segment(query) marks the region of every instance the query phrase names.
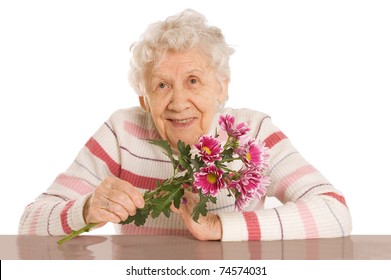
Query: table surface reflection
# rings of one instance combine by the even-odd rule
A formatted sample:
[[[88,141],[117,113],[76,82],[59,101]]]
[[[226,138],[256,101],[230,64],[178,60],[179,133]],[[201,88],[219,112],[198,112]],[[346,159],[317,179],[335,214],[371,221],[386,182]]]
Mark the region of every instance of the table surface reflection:
[[[391,259],[391,236],[385,235],[372,235],[368,236],[358,235],[341,238],[298,240],[274,241],[222,242],[216,241],[199,241],[190,236],[134,236],[116,235],[102,236],[86,235],[78,237],[60,246],[56,243],[59,237],[45,236],[0,235],[0,260],[29,259],[41,260],[54,259],[58,260],[67,259],[77,260],[82,259],[127,259],[148,260],[186,259],[190,260],[205,259],[215,260],[231,259],[235,260],[244,259],[257,259],[280,260],[286,259],[301,260],[314,260],[318,259],[327,260],[343,260]]]

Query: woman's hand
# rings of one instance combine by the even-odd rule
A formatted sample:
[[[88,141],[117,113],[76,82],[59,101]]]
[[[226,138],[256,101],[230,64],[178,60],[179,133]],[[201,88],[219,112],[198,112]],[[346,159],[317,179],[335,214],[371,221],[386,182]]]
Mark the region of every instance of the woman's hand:
[[[107,222],[118,223],[127,219],[129,215],[131,216],[136,213],[136,209],[144,207],[144,202],[143,195],[129,183],[116,177],[106,177],[96,189],[91,197],[87,201],[85,205],[83,214],[86,223],[100,223],[99,227]]]
[[[182,203],[178,210],[173,204],[170,209],[175,213],[179,214],[182,218],[187,228],[192,234],[196,238],[199,240],[221,240],[222,236],[222,227],[221,222],[218,216],[208,212],[206,216],[200,215],[197,222],[194,221],[192,217],[192,213],[194,206],[198,203],[199,199],[198,195],[190,192],[186,192],[184,196],[186,203]]]

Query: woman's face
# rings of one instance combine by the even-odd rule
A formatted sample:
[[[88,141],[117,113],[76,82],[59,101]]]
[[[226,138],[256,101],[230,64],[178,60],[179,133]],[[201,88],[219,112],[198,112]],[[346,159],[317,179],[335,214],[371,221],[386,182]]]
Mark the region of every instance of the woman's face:
[[[168,140],[173,147],[176,147],[177,141],[181,140],[187,144],[191,145],[196,143],[201,135],[207,133],[217,109],[218,102],[223,102],[227,96],[227,91],[228,81],[222,83],[217,80],[214,70],[209,66],[207,58],[202,53],[195,49],[182,52],[167,52],[162,58],[161,63],[151,70],[146,80],[147,88],[146,100],[140,96],[140,103],[143,108],[150,111],[154,122],[162,138]]]

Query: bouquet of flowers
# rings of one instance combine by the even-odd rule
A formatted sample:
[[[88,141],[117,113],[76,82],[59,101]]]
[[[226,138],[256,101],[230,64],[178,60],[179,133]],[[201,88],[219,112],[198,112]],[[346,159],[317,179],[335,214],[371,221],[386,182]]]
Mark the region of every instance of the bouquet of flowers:
[[[205,216],[207,212],[207,202],[216,203],[217,193],[222,190],[227,190],[227,195],[235,198],[235,210],[243,211],[253,198],[260,198],[266,194],[266,188],[269,184],[269,177],[264,174],[269,165],[269,152],[264,143],[258,143],[248,135],[249,128],[244,122],[236,125],[233,115],[220,116],[218,123],[222,130],[226,132],[227,136],[225,143],[219,140],[219,135],[203,135],[193,147],[181,141],[177,142],[178,154],[175,154],[166,140],[152,140],[151,143],[162,148],[172,163],[174,171],[172,177],[157,183],[156,189],[144,193],[145,206],[141,209],[137,209],[135,216],[130,216],[120,224],[133,223],[138,226],[143,226],[148,217],[156,218],[162,214],[169,218],[172,204],[179,209],[181,203],[186,203],[184,195],[187,190],[199,194],[199,201],[194,208],[192,214],[193,220],[197,221],[200,214]],[[73,232],[57,242],[61,244],[93,228],[97,224],[89,224],[81,229]],[[230,162],[241,161],[241,169],[235,170],[230,168]]]

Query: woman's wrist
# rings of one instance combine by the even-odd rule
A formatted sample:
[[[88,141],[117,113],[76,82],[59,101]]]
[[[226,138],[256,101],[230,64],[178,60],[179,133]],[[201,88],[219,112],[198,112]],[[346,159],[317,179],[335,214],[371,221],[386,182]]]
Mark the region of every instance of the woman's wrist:
[[[222,231],[223,233],[222,225],[221,221],[218,215],[215,215],[215,220],[216,218],[215,224],[215,228],[214,233],[215,231],[215,237],[214,235],[213,240],[216,240],[221,241],[222,237]]]
[[[83,208],[83,217],[86,224],[88,224],[87,218],[89,214],[89,212],[91,201],[91,197],[90,195],[87,199]]]

